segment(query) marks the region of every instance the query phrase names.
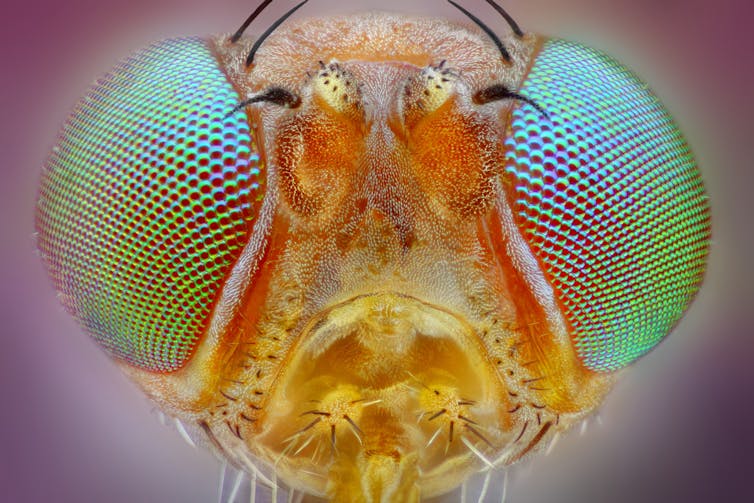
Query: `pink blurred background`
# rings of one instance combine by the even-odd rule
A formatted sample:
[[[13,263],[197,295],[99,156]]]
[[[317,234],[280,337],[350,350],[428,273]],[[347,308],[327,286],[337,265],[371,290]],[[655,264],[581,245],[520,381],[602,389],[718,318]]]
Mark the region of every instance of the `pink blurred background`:
[[[504,0],[504,5],[527,30],[580,41],[604,50],[630,66],[651,85],[674,114],[695,151],[712,200],[714,243],[706,283],[692,310],[668,340],[627,372],[601,411],[602,426],[593,422],[583,438],[575,432],[561,441],[552,455],[536,460],[529,469],[514,472],[508,502],[754,501],[754,432],[754,365],[752,267],[748,262],[754,242],[754,173],[751,168],[754,115],[754,4],[749,0]],[[5,68],[0,85],[0,143],[3,161],[0,188],[0,318],[2,322],[0,364],[0,502],[215,502],[219,465],[211,455],[188,447],[174,432],[160,425],[149,403],[107,360],[60,308],[33,249],[33,211],[40,168],[68,111],[95,78],[131,51],[159,38],[190,34],[232,32],[255,6],[257,1],[100,0],[40,1],[4,0],[0,48]],[[442,0],[354,2],[311,0],[298,17],[373,8],[456,18],[460,15]],[[500,33],[507,28],[482,0],[468,0],[463,3]],[[250,30],[257,34],[293,2],[280,0]]]

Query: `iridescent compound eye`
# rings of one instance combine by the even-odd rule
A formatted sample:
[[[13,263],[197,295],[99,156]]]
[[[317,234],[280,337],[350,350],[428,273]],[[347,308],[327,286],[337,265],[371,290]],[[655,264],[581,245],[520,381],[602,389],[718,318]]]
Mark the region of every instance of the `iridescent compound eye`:
[[[543,266],[572,328],[571,336],[579,357],[590,370],[613,371],[625,366],[654,347],[680,318],[701,283],[710,237],[708,206],[700,176],[686,142],[664,108],[641,81],[613,59],[581,45],[553,39],[546,43],[520,91],[546,109],[548,118],[526,103],[514,110],[507,146],[506,174],[510,175],[508,192],[519,227]]]
[[[222,283],[246,242],[257,213],[264,185],[264,170],[243,112],[227,116],[239,99],[204,42],[197,38],[167,40],[138,52],[100,79],[72,114],[46,167],[37,212],[39,247],[64,305],[109,353],[145,370],[172,371],[182,367],[192,354],[206,325]]]

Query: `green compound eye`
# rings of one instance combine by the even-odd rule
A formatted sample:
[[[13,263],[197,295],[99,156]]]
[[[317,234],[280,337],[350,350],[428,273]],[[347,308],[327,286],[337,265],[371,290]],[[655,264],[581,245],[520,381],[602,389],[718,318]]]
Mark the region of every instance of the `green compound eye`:
[[[64,305],[110,354],[144,370],[168,372],[181,368],[192,355],[207,324],[224,279],[246,243],[264,192],[265,172],[243,111],[227,116],[240,99],[203,40],[197,37],[162,41],[133,55],[97,82],[71,115],[46,166],[37,211],[38,245]]]
[[[709,207],[697,167],[687,145],[662,105],[633,74],[609,57],[578,44],[553,39],[545,44],[520,92],[548,111],[549,119],[526,103],[514,110],[510,134],[506,143],[509,196],[520,228],[553,285],[570,326],[577,353],[586,367],[598,371],[614,371],[627,365],[659,343],[680,318],[701,283],[710,237]]]

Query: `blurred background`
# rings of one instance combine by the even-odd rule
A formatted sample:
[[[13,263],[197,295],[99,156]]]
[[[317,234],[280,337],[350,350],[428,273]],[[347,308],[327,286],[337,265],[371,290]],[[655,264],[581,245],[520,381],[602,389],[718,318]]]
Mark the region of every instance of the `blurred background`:
[[[600,411],[601,424],[593,420],[583,437],[575,432],[560,441],[553,453],[512,472],[508,502],[649,502],[754,501],[754,432],[754,333],[751,252],[754,241],[754,173],[751,168],[754,125],[754,4],[749,0],[504,0],[503,4],[526,30],[576,40],[606,51],[637,72],[657,93],[676,118],[698,158],[712,203],[714,240],[706,282],[691,310],[667,341],[627,371]],[[187,446],[175,432],[161,425],[151,405],[86,337],[60,307],[33,248],[33,213],[40,170],[65,116],[95,78],[133,50],[160,38],[235,31],[257,1],[141,0],[4,0],[0,49],[5,67],[0,84],[0,321],[0,502],[216,502],[220,465],[210,454]],[[370,8],[461,19],[458,12],[441,0],[311,1],[297,17],[357,11]],[[500,34],[507,29],[505,23],[481,0],[461,2]],[[279,0],[249,30],[258,34],[294,2]]]

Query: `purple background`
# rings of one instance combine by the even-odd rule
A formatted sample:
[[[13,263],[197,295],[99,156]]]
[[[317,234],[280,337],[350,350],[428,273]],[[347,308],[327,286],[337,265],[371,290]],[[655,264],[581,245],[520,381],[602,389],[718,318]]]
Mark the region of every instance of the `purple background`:
[[[527,30],[577,40],[602,49],[621,59],[649,82],[677,118],[696,153],[712,200],[714,243],[706,283],[696,303],[670,339],[626,373],[602,409],[602,426],[592,424],[583,438],[575,432],[561,441],[551,456],[536,459],[530,470],[516,471],[509,502],[753,501],[754,377],[752,330],[752,267],[748,261],[754,242],[752,149],[754,125],[754,4],[749,0],[566,0],[505,0],[505,6]],[[219,465],[210,454],[189,448],[175,433],[160,425],[150,405],[85,336],[57,303],[33,249],[33,209],[40,168],[68,111],[92,80],[134,49],[167,36],[233,31],[254,6],[256,1],[100,0],[44,1],[4,0],[1,32],[4,69],[0,85],[0,142],[2,157],[0,192],[0,343],[0,502],[173,502],[215,502]],[[413,2],[384,0],[356,5],[458,18],[456,11],[440,0]],[[462,1],[500,33],[506,27],[481,0]],[[312,0],[301,15],[328,14],[347,3]],[[278,1],[250,30],[257,33],[293,2]]]

